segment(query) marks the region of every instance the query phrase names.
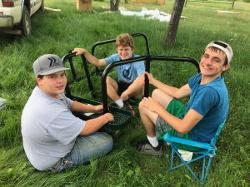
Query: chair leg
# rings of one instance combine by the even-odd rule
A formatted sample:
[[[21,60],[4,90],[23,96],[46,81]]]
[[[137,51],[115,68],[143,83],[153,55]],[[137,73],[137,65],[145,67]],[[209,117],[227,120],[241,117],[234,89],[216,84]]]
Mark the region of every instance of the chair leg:
[[[177,147],[172,146],[171,153],[170,164],[169,171],[170,171],[174,170],[183,166],[189,171],[194,180],[199,181],[199,183],[204,184],[206,181],[209,174],[209,172],[211,165],[213,157],[212,156],[198,155],[190,161],[184,161],[181,156],[181,155],[178,151]],[[201,164],[200,172],[193,169],[195,169],[194,166],[191,166],[192,162],[198,161],[199,160],[202,162],[198,164]],[[180,159],[181,163],[177,164],[175,159],[176,155]]]
[[[201,172],[200,181],[204,181],[204,179],[206,168],[206,158],[205,156],[202,160],[202,165]]]
[[[173,170],[174,160],[175,156],[175,152],[172,146],[171,151],[171,155],[170,166],[169,170]]]
[[[205,156],[205,158],[202,160],[204,160],[203,163],[202,172],[200,180],[203,184],[205,181],[206,181],[209,174],[210,169],[213,158],[214,157],[209,157],[207,161]]]

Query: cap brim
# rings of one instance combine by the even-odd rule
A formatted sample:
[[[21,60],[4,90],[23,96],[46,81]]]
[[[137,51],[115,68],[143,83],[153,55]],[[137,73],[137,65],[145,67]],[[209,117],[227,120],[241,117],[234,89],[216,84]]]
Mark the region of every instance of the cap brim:
[[[221,42],[227,46],[225,47],[224,47],[213,42],[211,42],[207,45],[206,49],[210,47],[214,47],[218,49],[219,49],[225,53],[228,61],[228,63],[229,65],[231,61],[233,56],[233,52],[231,46],[228,44],[224,42]]]
[[[39,73],[39,75],[47,75],[62,71],[68,70],[71,68],[59,67],[61,68],[56,68],[51,70]]]

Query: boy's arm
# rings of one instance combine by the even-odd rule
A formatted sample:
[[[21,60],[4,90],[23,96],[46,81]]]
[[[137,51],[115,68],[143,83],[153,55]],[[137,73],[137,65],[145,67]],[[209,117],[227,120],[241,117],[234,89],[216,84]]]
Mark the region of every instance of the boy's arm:
[[[72,52],[72,53],[76,53],[76,55],[84,55],[88,62],[98,67],[105,66],[106,64],[106,63],[105,59],[99,59],[94,56],[85,49],[83,48],[75,48]]]
[[[192,109],[190,109],[184,117],[183,119],[180,119],[171,114],[165,110],[165,108],[155,101],[150,97],[148,98],[144,98],[141,103],[143,106],[147,107],[147,109],[158,114],[161,118],[177,131],[180,133],[184,134],[190,131],[203,117],[201,114]]]
[[[152,85],[161,90],[170,96],[174,98],[178,99],[182,98],[191,94],[191,90],[188,84],[186,84],[183,86],[179,88],[167,85],[168,84],[163,83],[160,81],[154,78],[151,73],[146,72],[145,74],[148,76],[149,82]]]
[[[103,106],[102,105],[98,105],[94,106],[95,105],[89,105],[81,103],[77,101],[73,101],[71,105],[71,110],[77,112],[101,112],[103,110]]]
[[[160,111],[159,116],[177,131],[182,134],[185,134],[189,132],[203,117],[203,116],[196,111],[192,109],[190,109],[187,113],[183,119],[180,119],[176,117],[169,113],[165,110],[165,113],[161,112]]]
[[[98,130],[107,123],[114,120],[114,118],[112,114],[111,113],[107,113],[103,115],[94,119],[87,120],[86,123],[81,130],[80,135],[88,135],[97,131]]]

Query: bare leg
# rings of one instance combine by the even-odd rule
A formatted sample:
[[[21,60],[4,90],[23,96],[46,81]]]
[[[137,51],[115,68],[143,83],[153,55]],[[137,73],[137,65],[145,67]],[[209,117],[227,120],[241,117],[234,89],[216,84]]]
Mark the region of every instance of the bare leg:
[[[158,115],[155,113],[150,111],[146,108],[141,105],[141,102],[139,105],[139,110],[141,119],[143,124],[146,131],[146,134],[151,137],[152,137],[156,136],[155,129],[155,125]]]
[[[133,83],[121,94],[121,98],[124,100],[126,100],[130,97],[135,96],[141,96],[143,95],[144,87],[144,75],[141,75],[135,79]]]
[[[145,106],[144,108],[140,102],[139,107],[139,109],[142,122],[146,131],[147,137],[147,141],[139,142],[137,146],[137,150],[146,154],[155,155],[162,155],[162,147],[158,140],[156,136],[155,125],[158,116],[156,113],[149,111]]]
[[[118,90],[118,85],[116,81],[110,77],[108,75],[107,80],[107,95],[114,101],[118,100],[120,97],[117,92]]]
[[[152,137],[156,136],[155,130],[155,126],[157,118],[158,118],[158,114],[155,113],[142,106],[140,102],[139,106],[139,110],[141,118],[143,124],[145,129],[148,136]],[[158,89],[155,89],[152,94],[152,98],[159,103],[165,108],[166,108],[173,98],[165,94],[165,93]]]
[[[139,110],[141,119],[143,124],[146,131],[147,138],[147,142],[144,143],[140,143],[137,147],[138,150],[144,153],[154,155],[161,155],[162,153],[162,147],[158,140],[156,136],[156,126],[155,126],[158,116],[158,114],[149,110],[146,106],[145,108],[140,102],[139,106]],[[152,98],[157,102],[161,104],[163,107],[167,107],[173,98],[167,95],[160,90],[159,89],[155,89],[152,94]]]
[[[172,101],[173,97],[170,96],[163,92],[159,89],[155,89],[152,94],[152,98],[160,104],[165,108],[168,106],[171,101]]]

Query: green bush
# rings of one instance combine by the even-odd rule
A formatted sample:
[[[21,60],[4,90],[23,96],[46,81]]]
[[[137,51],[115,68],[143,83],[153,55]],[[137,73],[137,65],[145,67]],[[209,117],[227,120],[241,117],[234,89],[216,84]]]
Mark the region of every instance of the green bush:
[[[245,2],[250,3],[250,0],[242,0]]]

